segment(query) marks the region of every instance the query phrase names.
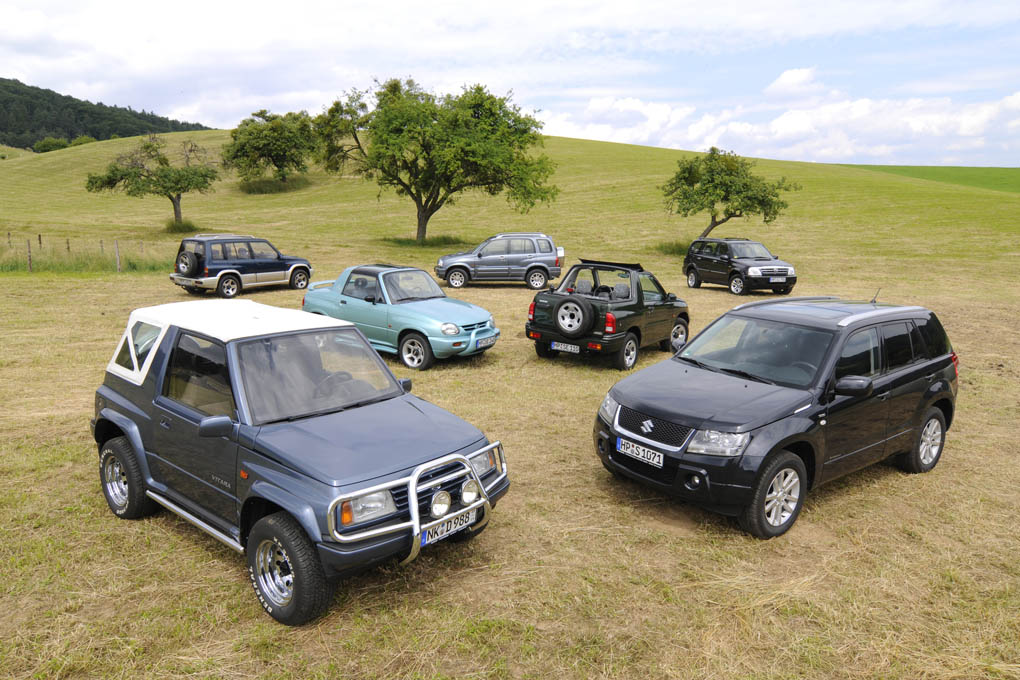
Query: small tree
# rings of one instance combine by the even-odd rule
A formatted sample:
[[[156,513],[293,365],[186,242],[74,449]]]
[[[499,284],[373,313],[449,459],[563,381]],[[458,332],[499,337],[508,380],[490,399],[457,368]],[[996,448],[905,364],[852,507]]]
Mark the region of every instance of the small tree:
[[[260,179],[267,168],[273,168],[273,175],[282,182],[286,182],[289,172],[307,172],[307,160],[315,149],[310,116],[304,112],[281,115],[270,113],[264,109],[253,113],[252,117],[244,119],[231,133],[232,141],[223,148],[222,156],[224,167],[236,168],[242,179],[249,181]]]
[[[96,138],[88,135],[81,135],[77,137],[70,141],[70,146],[76,146],[96,142]]]
[[[151,135],[134,150],[119,157],[108,166],[104,174],[89,174],[86,183],[86,189],[91,192],[120,190],[133,197],[152,195],[162,196],[170,200],[173,206],[175,224],[180,225],[182,221],[181,198],[183,194],[193,191],[205,193],[211,190],[213,182],[218,178],[218,172],[206,159],[206,151],[189,139],[181,144],[181,165],[174,166],[164,152],[165,140],[155,135]]]
[[[773,222],[788,205],[780,196],[781,191],[799,190],[800,186],[783,178],[771,183],[760,176],[751,173],[752,162],[731,152],[724,152],[713,146],[706,154],[678,161],[678,169],[674,176],[661,188],[665,196],[667,210],[685,217],[705,211],[710,213],[710,222],[699,237],[705,237],[715,228],[733,218],[761,215],[766,224]]]
[[[66,138],[45,137],[34,144],[32,149],[37,153],[43,153],[61,149],[67,148],[69,144]]]
[[[460,95],[436,96],[421,89],[413,80],[402,81],[393,79],[381,84],[374,94],[376,107],[369,112],[365,92],[353,90],[315,119],[315,129],[321,143],[322,160],[327,171],[342,173],[346,168],[410,198],[417,208],[417,242],[424,243],[429,219],[445,205],[454,203],[456,195],[468,190],[480,190],[494,196],[506,191],[507,201],[524,213],[540,201],[549,202],[557,196],[559,188],[545,183],[554,171],[554,163],[545,155],[531,156],[531,149],[542,145],[541,122],[523,113],[506,98],[490,95],[481,84],[465,88]]]

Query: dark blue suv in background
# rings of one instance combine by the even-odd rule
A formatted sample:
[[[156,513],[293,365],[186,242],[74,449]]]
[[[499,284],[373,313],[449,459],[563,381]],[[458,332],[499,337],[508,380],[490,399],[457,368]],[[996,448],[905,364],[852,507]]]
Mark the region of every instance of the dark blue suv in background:
[[[283,255],[267,240],[250,236],[227,234],[200,234],[182,240],[175,261],[175,270],[169,279],[190,293],[200,295],[213,289],[223,298],[234,298],[245,288],[279,285],[288,285],[294,289],[303,289],[307,287],[312,271],[309,261],[303,258]]]
[[[809,489],[891,456],[908,472],[925,472],[934,468],[942,455],[946,432],[954,420],[959,361],[936,314],[922,307],[845,301],[834,298],[787,298],[743,304],[718,318],[669,360],[642,370],[611,387],[596,416],[593,435],[596,453],[607,469],[688,501],[739,518],[742,528],[759,538],[770,538],[786,532],[796,520]]]

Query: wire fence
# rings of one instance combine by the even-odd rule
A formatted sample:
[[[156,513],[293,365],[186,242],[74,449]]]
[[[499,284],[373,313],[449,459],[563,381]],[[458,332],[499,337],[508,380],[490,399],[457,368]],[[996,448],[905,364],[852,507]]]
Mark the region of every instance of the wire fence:
[[[167,244],[163,242],[153,243],[138,239],[114,238],[110,239],[57,237],[49,236],[42,233],[26,234],[7,232],[5,240],[0,241],[0,272],[135,272],[168,271],[172,269],[172,259],[166,252]]]

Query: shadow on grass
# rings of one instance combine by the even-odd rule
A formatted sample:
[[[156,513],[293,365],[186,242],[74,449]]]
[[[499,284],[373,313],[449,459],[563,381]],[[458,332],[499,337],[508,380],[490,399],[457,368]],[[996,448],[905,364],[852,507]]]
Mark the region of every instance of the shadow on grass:
[[[183,219],[178,223],[172,218],[170,218],[165,221],[165,232],[170,233],[194,233],[200,230],[199,228],[195,223],[188,219]]]
[[[474,242],[465,240],[460,237],[453,235],[441,235],[432,237],[426,237],[422,243],[413,238],[384,237],[379,240],[392,246],[393,245],[403,247],[443,247],[467,245],[474,245]]]
[[[299,190],[307,187],[312,183],[307,177],[301,176],[291,177],[291,178],[284,182],[274,178],[266,178],[248,181],[242,181],[238,183],[239,188],[243,193],[250,194],[272,194],[285,193]]]

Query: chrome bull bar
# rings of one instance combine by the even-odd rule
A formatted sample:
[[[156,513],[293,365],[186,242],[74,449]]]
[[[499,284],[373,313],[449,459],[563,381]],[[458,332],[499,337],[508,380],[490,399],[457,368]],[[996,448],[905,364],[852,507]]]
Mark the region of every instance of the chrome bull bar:
[[[420,552],[423,533],[434,526],[481,508],[483,516],[471,526],[462,531],[476,531],[487,523],[492,507],[487,493],[507,477],[507,465],[501,442],[497,441],[468,454],[450,454],[419,465],[409,476],[363,489],[337,497],[330,504],[327,515],[329,530],[332,537],[340,543],[352,543],[408,530],[411,532],[411,548],[409,554],[400,563],[404,564],[413,561]],[[337,508],[344,502],[365,495],[406,485],[410,520],[354,533],[340,533],[337,520]],[[418,500],[419,493],[464,477],[473,478],[481,491],[478,499],[457,511],[422,524]],[[486,487],[471,466],[470,458],[483,454],[494,449],[498,458],[497,467],[501,471]],[[420,483],[420,479],[423,474],[454,462],[462,464],[460,468],[439,478]]]

